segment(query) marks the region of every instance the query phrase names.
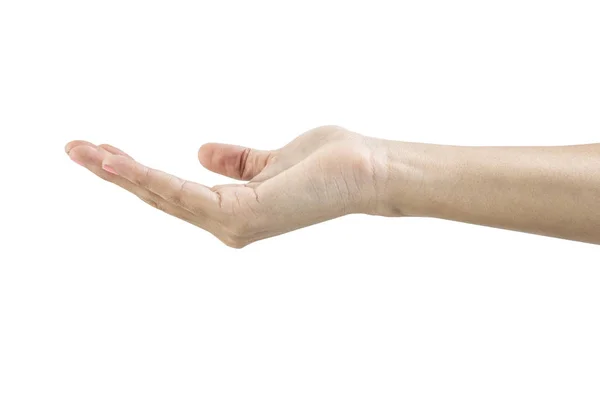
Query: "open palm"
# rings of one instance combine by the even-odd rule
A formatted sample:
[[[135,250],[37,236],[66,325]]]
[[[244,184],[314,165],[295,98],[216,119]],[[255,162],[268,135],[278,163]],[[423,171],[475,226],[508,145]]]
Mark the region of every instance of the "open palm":
[[[370,213],[376,205],[377,197],[375,178],[377,168],[374,158],[374,144],[371,139],[335,126],[325,126],[308,131],[279,150],[263,151],[231,145],[210,143],[202,146],[198,154],[201,164],[212,171],[247,183],[222,185],[210,188],[198,183],[187,181],[141,164],[120,150],[110,145],[95,145],[81,140],[68,143],[65,150],[74,161],[84,166],[100,177],[116,184],[133,193],[152,206],[206,230],[231,247],[240,248],[252,242],[350,213]]]

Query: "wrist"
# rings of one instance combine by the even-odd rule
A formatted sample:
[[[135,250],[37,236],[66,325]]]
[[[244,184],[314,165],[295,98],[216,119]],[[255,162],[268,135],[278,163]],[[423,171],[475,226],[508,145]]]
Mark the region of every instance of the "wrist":
[[[373,159],[374,183],[378,201],[373,214],[385,216],[435,216],[435,209],[443,205],[443,198],[449,183],[457,176],[457,153],[460,147],[418,143],[402,142],[386,140],[380,140],[373,153]]]

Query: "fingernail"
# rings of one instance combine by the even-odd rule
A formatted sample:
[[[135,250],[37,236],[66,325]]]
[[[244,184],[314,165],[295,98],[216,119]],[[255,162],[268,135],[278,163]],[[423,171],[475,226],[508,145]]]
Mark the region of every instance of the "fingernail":
[[[102,165],[102,168],[106,171],[112,174],[117,175],[118,175],[116,171],[111,167],[107,165]]]

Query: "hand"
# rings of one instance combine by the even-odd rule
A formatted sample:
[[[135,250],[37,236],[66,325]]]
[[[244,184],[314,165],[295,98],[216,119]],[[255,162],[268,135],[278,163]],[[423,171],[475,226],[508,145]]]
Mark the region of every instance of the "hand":
[[[109,145],[95,145],[82,141],[69,142],[65,150],[72,160],[82,165],[100,177],[129,191],[156,208],[195,225],[213,234],[228,246],[239,248],[256,241],[351,213],[376,213],[379,195],[377,188],[376,177],[379,167],[375,160],[376,139],[366,137],[335,126],[325,126],[308,131],[281,149],[270,151],[257,150],[231,145],[210,143],[201,147],[198,156],[202,165],[212,171],[247,183],[217,186],[210,188],[142,165],[120,150]]]

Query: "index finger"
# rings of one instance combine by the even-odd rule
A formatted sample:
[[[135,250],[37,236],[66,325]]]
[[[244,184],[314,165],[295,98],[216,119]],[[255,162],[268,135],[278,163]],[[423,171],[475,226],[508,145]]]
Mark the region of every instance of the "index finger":
[[[102,164],[102,168],[111,173],[121,176],[129,181],[154,193],[167,201],[179,206],[192,212],[201,212],[205,214],[212,215],[220,212],[220,198],[218,194],[205,186],[194,182],[188,181],[162,171],[150,168],[130,158],[120,155],[110,155],[103,160]]]

